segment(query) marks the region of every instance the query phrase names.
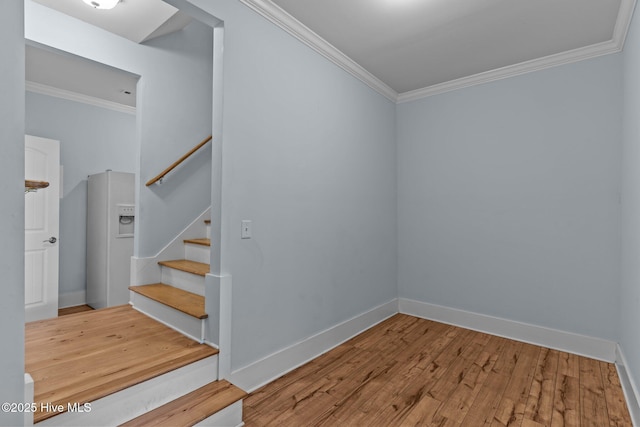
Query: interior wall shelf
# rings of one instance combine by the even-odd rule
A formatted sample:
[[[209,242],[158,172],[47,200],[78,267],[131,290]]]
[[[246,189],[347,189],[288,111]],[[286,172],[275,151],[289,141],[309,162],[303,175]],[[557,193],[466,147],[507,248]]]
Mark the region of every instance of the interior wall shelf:
[[[38,190],[38,189],[42,189],[48,187],[50,183],[45,181],[25,180],[25,193],[30,192],[34,192]]]

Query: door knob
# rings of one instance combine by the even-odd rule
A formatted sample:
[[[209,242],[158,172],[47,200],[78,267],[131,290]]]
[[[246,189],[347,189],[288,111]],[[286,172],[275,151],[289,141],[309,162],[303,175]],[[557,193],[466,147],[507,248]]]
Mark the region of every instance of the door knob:
[[[44,240],[43,242],[47,242],[53,244],[57,242],[57,238],[52,236],[48,240]]]

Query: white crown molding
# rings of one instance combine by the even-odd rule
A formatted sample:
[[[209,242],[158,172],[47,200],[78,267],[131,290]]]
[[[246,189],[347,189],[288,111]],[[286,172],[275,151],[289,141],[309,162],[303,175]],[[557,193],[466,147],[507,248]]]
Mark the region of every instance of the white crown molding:
[[[399,94],[379,79],[374,76],[347,56],[281,8],[268,0],[239,0],[245,5],[286,31],[390,100],[399,103],[408,102],[454,90],[490,82],[544,69],[567,64],[622,51],[635,6],[637,0],[622,0],[611,40],[604,42],[512,65],[439,84]]]
[[[623,48],[633,14],[636,0],[621,0],[621,3],[611,41],[600,43],[512,65],[439,84],[412,91],[405,92],[398,95],[398,103],[408,102],[454,90],[490,82],[544,69],[576,62],[608,54],[620,52]]]
[[[136,113],[136,108],[126,105],[70,91],[65,90],[42,84],[30,81],[25,81],[25,89],[28,91],[72,101],[78,102],[98,107],[135,115]]]
[[[618,46],[619,50],[623,49],[632,19],[636,3],[636,0],[621,0],[621,3],[613,34],[613,40]]]
[[[572,50],[512,65],[462,78],[399,94],[397,101],[399,103],[408,102],[443,93],[467,87],[473,86],[520,75],[553,67],[572,63],[608,54],[618,52],[621,50],[614,41],[609,41]]]
[[[365,69],[302,23],[275,4],[268,0],[239,0],[244,4],[276,25],[286,31],[305,44],[329,60],[354,76],[391,101],[396,102],[397,98],[397,92]]]

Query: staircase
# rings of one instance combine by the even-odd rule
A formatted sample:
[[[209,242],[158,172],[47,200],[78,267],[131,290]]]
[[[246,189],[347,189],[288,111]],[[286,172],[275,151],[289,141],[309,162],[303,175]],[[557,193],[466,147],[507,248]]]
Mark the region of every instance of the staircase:
[[[33,415],[33,422],[39,426],[111,426],[115,425],[134,426],[242,426],[242,401],[246,393],[227,381],[218,378],[218,349],[205,343],[207,314],[204,301],[204,276],[209,271],[210,227],[206,224],[206,237],[184,239],[184,259],[160,261],[161,282],[130,287],[131,305],[80,313],[27,325],[26,370],[33,377],[35,394],[29,398],[41,409]]]
[[[210,252],[210,221],[206,220],[206,237],[184,239],[184,259],[158,261],[161,268],[161,283],[155,283],[130,287],[130,303],[137,310],[192,338],[201,343],[206,339],[206,328],[208,315],[205,310],[204,287],[205,276],[210,270],[209,262]]]
[[[184,259],[157,261],[161,268],[161,282],[130,287],[130,302],[133,308],[201,343],[205,342],[207,336],[206,329],[208,315],[205,310],[204,285],[205,276],[209,271],[211,236],[210,220],[205,220],[206,237],[184,239]],[[224,379],[210,383],[156,409],[127,422],[123,426],[170,425],[210,425],[231,426],[242,425],[242,400],[247,394]]]
[[[213,425],[224,426],[235,426],[242,425],[242,422],[238,423],[236,413],[242,413],[242,399],[247,395],[243,391],[224,380],[210,383],[163,406],[121,425],[123,427],[162,426],[160,425],[173,426]]]

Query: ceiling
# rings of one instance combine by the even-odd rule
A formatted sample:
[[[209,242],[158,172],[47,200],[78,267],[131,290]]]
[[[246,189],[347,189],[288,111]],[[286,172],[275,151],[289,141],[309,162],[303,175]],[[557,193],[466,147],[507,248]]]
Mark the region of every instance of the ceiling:
[[[440,92],[621,50],[636,0],[239,0],[394,101],[409,100]],[[190,20],[176,9],[160,0],[124,0],[112,11],[95,10],[79,0],[33,0],[139,43],[183,28]]]
[[[499,68],[611,40],[621,4],[620,0],[343,0],[271,0],[276,4],[396,91],[402,93],[411,91]]]
[[[115,68],[45,46],[26,45],[26,78],[28,90],[78,101],[126,112],[133,112],[136,104],[136,87],[139,76]],[[122,0],[114,10],[100,10],[92,8],[80,0],[32,0],[137,43],[143,43],[152,39],[180,30],[190,23],[192,18],[160,0]]]
[[[128,39],[137,43],[141,43],[150,39],[182,29],[191,21],[190,17],[181,13],[174,7],[160,0],[122,0],[113,10],[99,10],[87,5],[81,0],[32,0],[39,3]]]

